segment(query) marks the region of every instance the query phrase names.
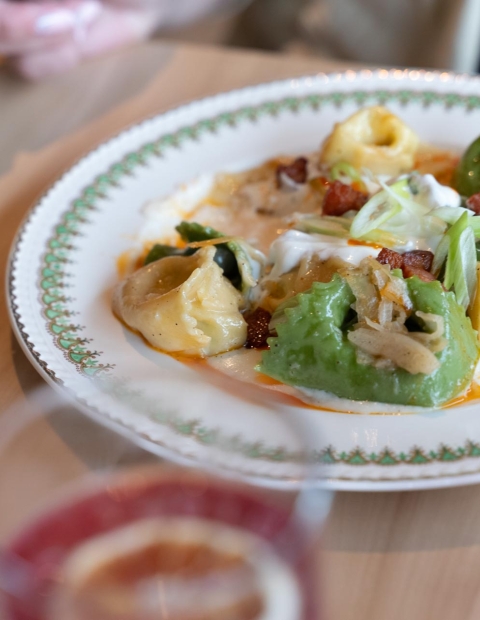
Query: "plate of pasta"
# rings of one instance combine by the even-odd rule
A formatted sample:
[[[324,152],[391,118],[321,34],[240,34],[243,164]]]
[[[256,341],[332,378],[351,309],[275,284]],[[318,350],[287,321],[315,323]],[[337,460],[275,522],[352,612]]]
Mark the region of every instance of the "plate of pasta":
[[[195,102],[138,124],[93,151],[66,173],[32,209],[13,245],[8,276],[10,316],[20,344],[46,379],[72,396],[87,414],[143,442],[162,455],[194,464],[228,445],[229,460],[219,465],[270,486],[294,485],[300,462],[320,463],[328,486],[339,489],[370,490],[424,488],[480,482],[480,391],[478,384],[480,309],[480,216],[480,80],[466,76],[408,70],[362,71],[303,78],[257,86]],[[278,409],[307,426],[311,446],[301,452],[293,437],[276,431],[268,416]]]

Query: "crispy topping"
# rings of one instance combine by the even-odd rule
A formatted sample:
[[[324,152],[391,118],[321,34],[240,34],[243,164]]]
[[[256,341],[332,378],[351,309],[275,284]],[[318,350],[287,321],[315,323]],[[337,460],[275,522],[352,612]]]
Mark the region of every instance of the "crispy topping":
[[[355,297],[355,302],[352,308],[356,311],[358,320],[348,331],[347,336],[357,349],[357,363],[372,365],[377,368],[388,369],[402,368],[413,374],[421,373],[430,374],[439,368],[439,362],[434,354],[442,350],[447,344],[443,337],[444,325],[442,317],[418,311],[412,315],[413,308],[405,280],[394,275],[390,269],[370,257],[363,260],[358,267],[347,267],[342,273]],[[411,270],[411,275],[417,275],[423,279],[435,279],[431,273],[419,267],[404,265],[404,269]],[[426,331],[410,332],[406,323],[409,317],[415,321],[416,317],[421,320],[420,327],[425,323]],[[384,253],[384,259],[391,253],[392,262],[398,262],[398,257],[403,259],[402,255],[387,249]]]
[[[476,215],[480,215],[480,193],[476,193],[469,197],[467,201],[466,202],[468,208],[475,212]]]
[[[267,347],[267,338],[270,336],[269,325],[271,318],[271,314],[263,308],[259,307],[252,313],[244,317],[247,323],[247,340],[245,344],[246,348],[255,348],[255,349]]]
[[[364,205],[368,201],[368,197],[365,193],[358,191],[352,187],[337,180],[331,183],[325,195],[323,205],[323,215],[340,216],[351,210],[359,211]]]
[[[422,280],[426,282],[437,280],[430,272],[433,262],[434,255],[430,251],[415,250],[400,254],[387,248],[383,248],[377,258],[378,262],[382,264],[387,264],[393,269],[401,269],[403,273],[404,278],[408,278],[416,275]]]
[[[308,174],[308,162],[306,158],[300,157],[295,160],[291,165],[279,165],[276,170],[277,184],[279,188],[283,188],[282,176],[285,175],[292,181],[297,184],[304,184],[307,182]]]
[[[423,250],[415,250],[406,252],[402,255],[404,266],[412,267],[417,268],[421,268],[427,271],[430,271],[432,267],[434,256],[432,252]]]
[[[435,276],[430,272],[420,267],[412,265],[404,265],[403,269],[402,269],[404,277],[407,278],[414,276],[418,277],[425,282],[431,282],[436,280]]]
[[[389,265],[393,269],[402,269],[403,265],[403,259],[402,255],[394,251],[387,248],[382,248],[382,249],[377,257],[377,261],[382,264]]]
[[[369,320],[384,325],[389,325],[391,329],[402,329],[408,314],[412,310],[412,305],[405,280],[394,275],[390,269],[371,257],[364,258],[358,267],[349,266],[338,271],[346,280],[356,300],[353,309],[356,311],[359,323]]]

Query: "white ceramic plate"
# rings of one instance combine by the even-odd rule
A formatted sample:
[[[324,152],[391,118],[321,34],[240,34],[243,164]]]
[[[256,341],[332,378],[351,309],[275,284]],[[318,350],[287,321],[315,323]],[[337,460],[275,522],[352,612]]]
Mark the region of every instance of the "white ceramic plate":
[[[32,210],[18,234],[12,250],[8,284],[11,318],[17,336],[28,356],[49,381],[71,392],[86,412],[121,431],[134,434],[163,454],[191,461],[212,456],[220,439],[228,442],[230,455],[225,465],[272,485],[291,483],[297,474],[298,446],[287,431],[272,427],[267,407],[255,401],[244,387],[239,389],[222,382],[209,383],[195,369],[148,348],[141,339],[125,330],[110,312],[110,295],[117,278],[116,258],[133,244],[131,234],[142,226],[141,208],[147,200],[171,193],[181,184],[205,173],[251,166],[279,154],[294,154],[315,150],[336,121],[342,120],[361,106],[381,103],[402,117],[427,142],[462,149],[480,133],[480,79],[452,74],[402,70],[379,70],[307,77],[244,89],[193,103],[136,125],[92,152],[65,174]],[[385,490],[435,487],[480,482],[480,405],[473,403],[461,407],[410,415],[353,415],[291,407],[290,413],[308,421],[316,460],[324,463],[329,485],[338,489]]]

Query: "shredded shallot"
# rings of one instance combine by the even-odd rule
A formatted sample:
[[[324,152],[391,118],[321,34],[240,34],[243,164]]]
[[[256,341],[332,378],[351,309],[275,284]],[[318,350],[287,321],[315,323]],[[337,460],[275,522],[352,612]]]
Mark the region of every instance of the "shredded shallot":
[[[446,347],[443,317],[434,314],[417,311],[415,315],[427,331],[410,332],[405,324],[412,311],[413,305],[410,299],[406,282],[392,273],[388,264],[380,264],[372,258],[365,258],[358,267],[349,267],[341,270],[341,274],[347,281],[356,299],[352,307],[357,312],[358,322],[348,334],[348,340],[357,347],[357,362],[363,364],[367,364],[386,369],[402,368],[412,374],[430,374],[440,367],[440,362],[435,355]]]
[[[348,333],[348,339],[357,347],[368,354],[390,360],[398,367],[403,369],[412,374],[431,374],[440,367],[440,362],[436,357],[433,352],[423,345],[406,334],[387,332],[380,332],[376,330],[367,328],[360,328]]]

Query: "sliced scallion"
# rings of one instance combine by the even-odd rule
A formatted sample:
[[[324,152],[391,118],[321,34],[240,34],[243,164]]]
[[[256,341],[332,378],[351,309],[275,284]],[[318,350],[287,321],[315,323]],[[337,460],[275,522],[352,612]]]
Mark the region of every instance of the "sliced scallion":
[[[379,228],[403,209],[397,200],[392,200],[386,191],[380,191],[371,198],[360,210],[355,217],[351,226],[350,233],[353,238],[363,238],[371,232]]]
[[[333,181],[337,180],[341,181],[347,178],[352,181],[360,183],[363,185],[363,181],[360,174],[356,168],[350,164],[346,162],[339,162],[334,164],[330,172],[330,176]]]
[[[339,238],[349,238],[350,221],[346,218],[334,217],[311,216],[300,219],[295,225],[295,229],[302,232],[327,235]]]
[[[467,213],[463,213],[457,221],[448,231],[446,235],[449,237],[447,262],[445,270],[444,285],[449,290],[453,288],[458,302],[465,308],[469,306],[475,295],[476,283],[476,255],[475,236],[473,231],[469,224],[469,217]],[[446,242],[443,241],[440,243],[442,255],[445,251]],[[439,256],[435,266],[440,262],[441,256]]]

